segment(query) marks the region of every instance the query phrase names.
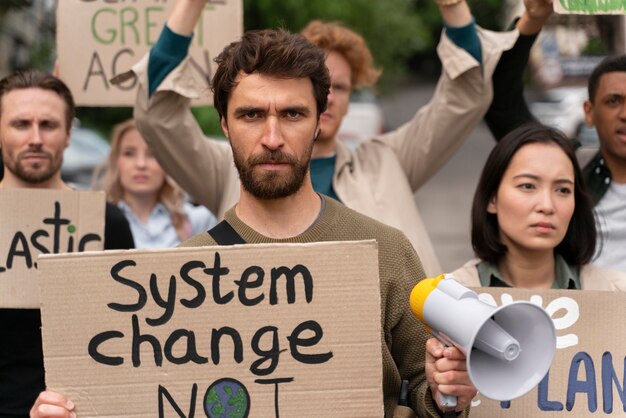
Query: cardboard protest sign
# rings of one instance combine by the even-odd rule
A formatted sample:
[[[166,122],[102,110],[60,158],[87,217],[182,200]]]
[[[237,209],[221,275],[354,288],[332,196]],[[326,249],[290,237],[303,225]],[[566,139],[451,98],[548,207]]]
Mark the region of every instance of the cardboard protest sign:
[[[157,40],[175,2],[171,0],[136,0],[132,1],[90,0],[58,0],[57,13],[57,44],[59,76],[67,83],[78,106],[132,106],[135,100],[137,79],[128,80],[120,85],[112,85],[109,80],[115,76],[128,70],[143,57]],[[214,68],[213,58],[222,51],[223,47],[239,38],[243,31],[243,11],[242,0],[208,0],[196,29],[190,49],[193,67],[196,71],[195,81],[199,87],[206,86],[206,94],[201,102],[208,103],[212,100],[208,87]]]
[[[374,241],[339,243],[255,245],[93,253],[39,257],[39,281],[42,298],[42,329],[47,387],[67,394],[75,403],[78,417],[222,417],[379,417],[383,416],[380,302],[377,249]]]
[[[39,308],[39,296],[36,276],[37,256],[42,253],[59,253],[102,249],[104,236],[105,196],[103,192],[72,191],[29,189],[0,189],[0,267],[0,308]]]
[[[478,395],[472,403],[472,417],[567,417],[624,416],[626,412],[626,329],[622,322],[626,315],[626,294],[621,292],[580,291],[570,290],[534,290],[491,288],[474,289],[482,300],[497,306],[519,300],[529,301],[543,307],[551,315],[557,330],[557,350],[550,371],[537,387],[526,395],[513,401],[500,403]]]
[[[622,0],[554,0],[553,2],[555,12],[562,14],[622,14],[626,13],[626,3]]]

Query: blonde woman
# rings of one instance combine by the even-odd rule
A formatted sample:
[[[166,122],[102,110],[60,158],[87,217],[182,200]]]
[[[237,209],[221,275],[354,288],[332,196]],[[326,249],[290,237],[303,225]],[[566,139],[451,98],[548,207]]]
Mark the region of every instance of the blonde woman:
[[[101,181],[99,187],[105,191],[110,202],[117,205],[125,213],[130,225],[136,248],[163,248],[174,247],[180,242],[196,234],[211,228],[217,223],[214,216],[206,207],[198,207],[186,202],[184,192],[166,175],[137,129],[134,120],[130,119],[116,126],[113,131],[110,154],[103,174],[94,176]]]

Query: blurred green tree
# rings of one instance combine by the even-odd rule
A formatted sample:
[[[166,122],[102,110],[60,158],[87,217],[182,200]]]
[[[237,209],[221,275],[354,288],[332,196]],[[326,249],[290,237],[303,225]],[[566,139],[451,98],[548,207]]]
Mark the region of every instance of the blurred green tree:
[[[253,29],[282,27],[292,31],[300,31],[310,20],[317,19],[329,21],[341,21],[349,28],[359,33],[364,37],[374,56],[376,65],[384,70],[383,77],[387,78],[403,74],[406,70],[405,60],[417,51],[430,48],[434,41],[429,27],[431,23],[418,13],[413,0],[387,0],[383,1],[361,0],[285,0],[281,1],[269,0],[244,0],[244,22],[246,30]]]
[[[502,29],[503,15],[504,11],[503,9],[505,1],[503,0],[468,0],[468,4],[469,4],[476,21],[481,27],[496,31],[501,31]]]
[[[407,73],[409,58],[416,57],[437,60],[434,53],[443,23],[435,0],[387,0],[383,1],[361,0],[285,0],[278,2],[274,0],[244,0],[244,22],[246,30],[253,29],[283,27],[292,31],[299,31],[312,19],[340,21],[363,36],[373,53],[376,65],[383,69],[382,84],[386,85],[391,81]],[[468,0],[477,22],[485,28],[499,30],[499,22],[503,0]]]

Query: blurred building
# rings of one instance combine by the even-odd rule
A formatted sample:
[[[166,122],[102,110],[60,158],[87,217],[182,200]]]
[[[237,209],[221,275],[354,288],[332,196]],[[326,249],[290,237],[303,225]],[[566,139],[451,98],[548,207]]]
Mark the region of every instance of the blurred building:
[[[0,13],[0,78],[16,70],[34,67],[51,71],[53,63],[53,53],[55,45],[55,0],[1,0]]]

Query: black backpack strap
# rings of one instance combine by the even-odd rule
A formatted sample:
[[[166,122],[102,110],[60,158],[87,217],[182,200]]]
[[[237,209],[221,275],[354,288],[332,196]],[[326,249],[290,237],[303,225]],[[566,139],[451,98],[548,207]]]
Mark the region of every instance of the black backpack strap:
[[[226,220],[223,220],[210,230],[208,231],[209,235],[213,238],[218,245],[226,245],[245,244],[245,241],[234,229]]]

